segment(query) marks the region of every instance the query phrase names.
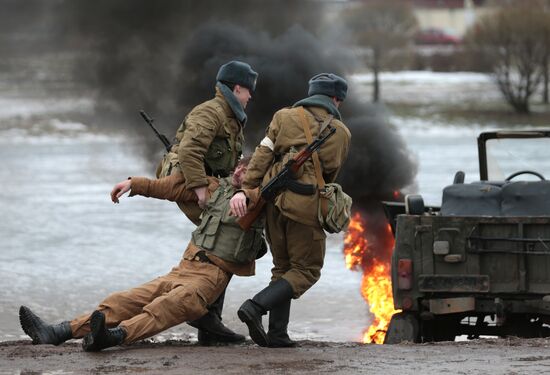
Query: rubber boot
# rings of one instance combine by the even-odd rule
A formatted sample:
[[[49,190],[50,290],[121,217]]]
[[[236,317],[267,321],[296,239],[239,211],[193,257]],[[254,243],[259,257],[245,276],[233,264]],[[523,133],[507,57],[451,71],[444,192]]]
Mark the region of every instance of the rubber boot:
[[[126,335],[126,331],[122,327],[118,327],[110,329],[106,328],[105,321],[105,317],[103,313],[97,310],[92,313],[90,324],[91,332],[84,336],[82,346],[84,351],[93,352],[101,351],[103,349],[123,344]]]
[[[200,345],[208,346],[217,344],[218,343],[239,343],[245,341],[245,336],[238,334],[234,332],[223,324],[221,315],[222,313],[226,289],[225,288],[216,301],[210,305],[208,313],[196,320],[187,323],[198,330],[198,341]]]
[[[267,335],[269,347],[296,347],[297,343],[289,338],[287,329],[289,321],[291,303],[290,299],[272,309],[269,313],[269,329]]]
[[[260,346],[267,347],[269,344],[268,337],[262,323],[262,316],[279,305],[291,299],[293,295],[293,290],[290,284],[286,280],[281,278],[273,282],[267,287],[261,291],[252,298],[243,303],[237,312],[239,319],[247,325],[251,339]]]
[[[26,334],[32,338],[32,342],[34,345],[41,344],[49,344],[58,345],[68,340],[73,338],[70,323],[67,321],[57,324],[52,325],[45,322],[35,314],[26,306],[21,306],[19,310],[19,318],[22,329]]]

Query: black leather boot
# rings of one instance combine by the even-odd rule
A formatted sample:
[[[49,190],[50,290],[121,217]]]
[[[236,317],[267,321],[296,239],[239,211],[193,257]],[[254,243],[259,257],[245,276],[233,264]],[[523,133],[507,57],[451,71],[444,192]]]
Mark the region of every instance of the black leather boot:
[[[245,336],[238,334],[234,332],[223,324],[221,315],[222,313],[226,289],[224,290],[215,302],[208,307],[209,312],[202,317],[187,323],[198,330],[198,341],[200,345],[208,346],[220,343],[239,343],[245,341]]]
[[[242,304],[237,313],[240,320],[248,326],[250,336],[253,341],[260,346],[265,347],[269,345],[268,337],[262,323],[262,316],[282,303],[284,303],[292,298],[293,292],[291,285],[286,280],[281,278],[273,282],[267,287],[254,296],[253,298],[246,301]]]
[[[103,313],[97,310],[92,313],[90,324],[91,332],[83,338],[82,346],[84,351],[93,352],[97,352],[109,347],[120,345],[123,343],[126,336],[126,332],[122,327],[118,327],[110,329],[106,328],[105,323],[105,317]]]
[[[192,326],[199,329],[198,334],[198,340],[200,345],[208,346],[219,343],[237,343],[245,341],[245,336],[238,334],[234,332],[224,325],[217,315],[211,311],[210,311],[202,317],[194,321],[187,323]]]
[[[296,347],[297,343],[289,338],[287,329],[289,321],[291,303],[290,299],[272,309],[269,313],[269,329],[267,335],[269,347]]]
[[[27,306],[21,306],[19,310],[19,318],[22,329],[26,334],[32,338],[32,342],[34,345],[39,344],[49,344],[58,345],[72,338],[72,333],[70,325],[68,321],[65,321],[61,323],[52,325],[46,323],[29,309]]]

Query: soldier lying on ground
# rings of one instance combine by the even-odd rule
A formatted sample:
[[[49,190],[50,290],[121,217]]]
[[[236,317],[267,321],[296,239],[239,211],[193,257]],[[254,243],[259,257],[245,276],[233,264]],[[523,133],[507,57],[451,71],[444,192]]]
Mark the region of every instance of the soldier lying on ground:
[[[263,237],[263,218],[258,219],[249,231],[242,231],[236,222],[236,218],[229,215],[229,202],[234,193],[239,189],[250,158],[240,160],[232,176],[220,179],[208,177],[210,198],[205,207],[200,225],[194,232],[180,263],[167,274],[131,290],[110,294],[92,314],[86,314],[72,320],[53,325],[45,323],[28,308],[22,305],[20,309],[20,322],[24,332],[32,338],[34,344],[59,344],[73,338],[83,338],[83,350],[88,351],[98,351],[112,346],[131,343],[154,335],[178,324],[200,318],[207,313],[207,306],[215,301],[227,285],[232,274],[248,276],[254,275],[256,258],[267,250]],[[131,178],[116,185],[111,194],[112,201],[117,203],[122,194],[131,189],[130,195],[140,195],[178,201],[198,199],[194,192],[186,189],[183,176],[179,173],[156,181],[143,178]],[[255,202],[258,196],[257,191],[245,190],[251,201]]]

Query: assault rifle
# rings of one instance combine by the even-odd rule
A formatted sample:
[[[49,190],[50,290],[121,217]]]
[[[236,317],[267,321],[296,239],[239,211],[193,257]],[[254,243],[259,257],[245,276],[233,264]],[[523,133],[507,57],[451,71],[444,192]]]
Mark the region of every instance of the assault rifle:
[[[167,152],[170,152],[172,146],[166,136],[162,134],[157,130],[153,124],[154,120],[154,119],[150,118],[143,110],[138,111],[142,117],[147,123],[151,128],[163,144],[164,145]]]
[[[274,199],[280,192],[286,188],[298,194],[305,195],[311,195],[315,194],[315,185],[300,184],[293,178],[299,169],[327,139],[335,133],[336,129],[328,125],[329,131],[323,136],[319,135],[315,140],[286,163],[278,174],[268,181],[266,185],[261,188],[260,197],[253,209],[249,211],[242,217],[236,221],[243,230],[248,230],[256,219],[260,214],[266,202]]]

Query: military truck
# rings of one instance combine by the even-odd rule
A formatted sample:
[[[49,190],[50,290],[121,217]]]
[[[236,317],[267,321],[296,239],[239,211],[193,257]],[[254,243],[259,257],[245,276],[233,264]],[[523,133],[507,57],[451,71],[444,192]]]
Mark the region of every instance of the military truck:
[[[550,336],[550,273],[550,182],[543,176],[550,176],[550,130],[535,131],[498,131],[481,133],[478,138],[479,180],[465,184],[465,174],[458,170],[451,184],[443,189],[441,207],[425,206],[421,195],[406,195],[404,205],[386,203],[386,211],[395,233],[395,245],[392,257],[392,287],[395,308],[402,310],[392,317],[385,340],[389,344],[405,341],[417,342],[454,340],[456,335],[465,335],[469,338],[476,338],[481,335],[500,336],[539,337]]]

